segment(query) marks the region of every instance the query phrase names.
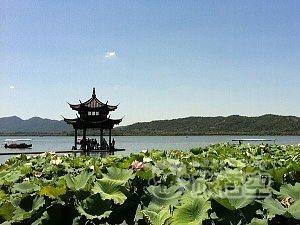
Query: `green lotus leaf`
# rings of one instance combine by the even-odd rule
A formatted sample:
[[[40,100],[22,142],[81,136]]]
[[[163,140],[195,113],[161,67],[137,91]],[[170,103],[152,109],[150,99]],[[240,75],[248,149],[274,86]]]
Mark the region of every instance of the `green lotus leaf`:
[[[44,205],[45,201],[44,197],[38,196],[36,196],[34,197],[29,195],[21,199],[19,206],[23,209],[29,212],[30,211],[37,210]]]
[[[30,225],[39,225],[43,224],[43,220],[45,219],[43,215],[42,217],[39,218]]]
[[[45,199],[43,197],[37,196],[34,198],[31,196],[27,196],[22,199],[21,198],[20,204],[16,209],[14,212],[14,214],[13,219],[17,221],[21,221],[25,219],[29,218],[36,213],[36,211],[43,207],[45,203]]]
[[[152,176],[155,176],[155,173],[160,173],[160,170],[156,167],[149,163],[145,163],[144,166],[143,170],[136,171],[136,175],[141,178],[144,179],[148,180],[154,177]]]
[[[170,167],[172,174],[176,175],[176,177],[185,177],[189,178],[188,171],[186,165],[185,165],[181,163],[182,164],[173,165]]]
[[[148,180],[152,178],[153,178],[153,174],[152,171],[148,170],[147,171],[139,170],[141,171],[137,171],[136,174],[137,176],[143,179]]]
[[[265,198],[262,202],[262,205],[264,209],[266,209],[268,212],[273,214],[274,215],[282,215],[286,212],[286,208],[283,207],[281,203],[277,200],[274,199],[270,197],[267,197],[269,198]]]
[[[127,183],[129,179],[133,179],[134,177],[133,170],[129,169],[123,169],[115,167],[110,167],[108,168],[107,169],[108,173],[107,174],[103,174],[103,177],[106,178],[111,179],[117,181],[122,184],[123,184]]]
[[[46,200],[42,197],[36,196],[33,200],[32,208],[33,210],[37,210],[44,205],[45,201]]]
[[[82,170],[81,173],[76,176],[74,176],[70,174],[65,175],[65,179],[66,181],[67,187],[73,190],[78,190],[76,191],[83,189],[87,184],[89,179],[92,175],[94,173],[90,172],[86,171],[88,170]]]
[[[72,225],[80,225],[80,216],[73,218]]]
[[[174,185],[168,188],[165,186],[149,186],[147,189],[150,194],[152,198],[149,204],[148,209],[159,211],[161,207],[166,207],[171,205],[176,206],[174,205],[178,205],[178,198],[182,193],[183,192],[179,190],[177,186]]]
[[[13,215],[13,211],[14,213],[15,207],[11,204],[13,203],[7,202],[3,203],[0,207],[0,217],[4,218],[6,220],[11,220],[11,219]]]
[[[185,224],[194,225],[201,225],[203,221],[209,218],[208,213],[208,211],[211,207],[210,201],[208,201],[202,198],[196,198],[192,199],[191,197],[191,201],[184,204],[175,208],[172,220],[172,225],[181,225]]]
[[[252,189],[248,189],[245,187],[236,187],[235,189],[231,191],[227,190],[227,191],[221,193],[220,196],[213,197],[215,198],[213,199],[226,208],[230,210],[234,210],[242,208],[250,204],[255,200],[255,196],[256,190]]]
[[[166,222],[171,216],[169,208],[163,208],[158,212],[146,210],[142,210],[143,217],[144,217],[147,223],[147,224],[152,225],[162,225],[166,224]]]
[[[6,191],[0,190],[0,200],[2,201],[7,199],[8,197],[5,192]]]
[[[120,225],[128,225],[124,220]],[[107,223],[106,223],[105,225],[111,225]]]
[[[21,171],[17,171],[19,170],[15,171],[11,171],[4,176],[1,180],[1,184],[5,181],[9,183],[15,183],[22,177],[24,176],[22,175]]]
[[[103,178],[104,179],[100,179],[95,182],[95,186],[92,188],[92,192],[95,194],[99,193],[104,200],[109,199],[113,200],[115,204],[123,204],[127,197],[121,190],[123,189],[124,191],[124,187],[120,186],[120,183],[117,181],[111,179]]]
[[[244,186],[248,188],[249,189],[254,189],[259,190],[264,189],[268,189],[268,187],[270,184],[270,182],[269,177],[263,178],[262,179],[262,175],[258,174],[252,174],[252,176],[247,178],[246,183],[245,181]]]
[[[295,219],[300,220],[300,200],[295,201],[297,202],[292,203],[290,207],[289,206],[288,211]]]
[[[39,186],[30,182],[31,181],[25,181],[21,183],[17,183],[13,185],[12,190],[13,193],[31,193],[36,191],[39,190]]]
[[[12,162],[13,163],[9,165],[12,165],[10,166],[10,170],[12,171],[19,168],[23,163],[22,161],[26,160],[26,155],[22,154],[19,156],[19,160],[17,155],[16,159],[15,157],[16,161]]]
[[[6,176],[9,172],[10,171],[1,171],[0,174],[0,185],[2,185],[4,180]]]
[[[280,197],[282,199],[287,197],[291,197],[293,200],[294,201],[300,200],[300,183],[295,183],[295,185],[293,186],[290,184],[285,184],[280,187],[280,191],[281,192],[277,193]]]
[[[49,185],[47,186],[42,187],[40,191],[40,195],[45,195],[53,199],[59,199],[60,194],[61,195],[64,195],[66,192],[66,188],[64,187],[54,187]]]
[[[183,179],[178,179],[177,181],[180,186],[185,188],[185,190],[189,191],[191,195],[195,196],[200,195],[202,195],[205,191],[206,193],[207,188],[206,181],[204,178],[200,177],[194,180],[190,181],[186,181]]]
[[[34,225],[42,225],[40,224],[47,225],[66,224],[71,225],[69,224],[75,224],[73,223],[77,215],[78,216],[79,216],[78,211],[75,209],[74,204],[61,204],[57,201],[51,201],[51,204],[47,205],[46,211],[39,215],[38,219],[36,218],[31,218],[33,219],[37,219],[31,224]]]
[[[266,198],[262,203],[263,208],[268,210],[269,213],[276,215],[282,215],[288,218],[293,217],[296,219],[300,220],[300,200],[298,200],[294,202],[288,207],[287,208],[282,205],[279,201],[274,199],[270,197],[271,198]]]
[[[166,151],[163,151],[154,150],[150,151],[150,157],[155,160],[162,159],[160,158],[165,157],[166,153]]]
[[[284,167],[280,168],[273,168],[267,171],[273,178],[278,184],[282,184],[283,183],[284,173],[285,175],[288,171],[288,168]]]
[[[298,162],[295,162],[294,159],[291,163],[291,170],[294,171],[300,171],[300,164],[299,160],[300,162],[300,157],[298,153],[296,156],[298,158]]]
[[[11,225],[12,223],[8,221],[3,222],[5,223],[1,223],[1,225]]]
[[[11,219],[15,222],[19,222],[29,218],[33,215],[32,214],[31,212],[27,212],[27,211],[23,209],[18,207],[18,208],[15,209],[13,218]]]
[[[115,160],[117,160],[117,162],[115,161],[117,163],[114,163],[111,165],[118,168],[127,169],[131,167],[131,163],[135,160],[136,160],[136,157],[132,158],[133,157],[125,158],[119,158],[120,156],[116,157],[115,156]]]
[[[86,217],[88,219],[100,219],[109,217],[110,213],[112,212],[111,209],[111,201],[109,200],[103,200],[99,194],[97,194],[89,197],[82,202],[78,203],[77,208],[76,206],[78,213]]]
[[[292,224],[300,220],[300,191],[299,174],[295,171],[300,171],[299,156],[300,147],[294,146],[264,146],[221,144],[217,144],[197,149],[197,155],[183,151],[171,151],[155,150],[142,153],[133,153],[129,156],[115,156],[103,158],[95,158],[87,156],[59,156],[62,162],[58,165],[53,165],[49,162],[58,157],[49,153],[28,158],[24,155],[12,158],[0,165],[0,223],[7,224],[70,224],[77,225],[84,222],[99,224],[132,224],[137,223],[146,224],[208,224],[212,223],[231,224],[265,225],[275,217],[281,217]],[[130,165],[135,160],[144,161],[144,168],[138,171],[132,170]],[[210,201],[213,208],[207,211],[200,208],[210,207]],[[38,177],[35,171],[42,173],[42,177]],[[207,202],[199,204],[199,199]],[[129,188],[134,191],[129,194]],[[265,174],[267,178],[261,177]]]
[[[167,158],[167,161],[170,165],[179,166],[181,163],[179,159],[175,159]]]
[[[32,163],[25,163],[24,165],[20,170],[23,175],[30,174],[32,170]]]
[[[246,225],[268,225],[268,220],[267,219],[263,219],[253,218],[249,224]]]
[[[246,167],[246,164],[244,163],[240,160],[238,160],[234,158],[228,158],[224,160],[224,164],[225,163],[230,167],[236,168],[236,167],[238,168],[242,168]]]

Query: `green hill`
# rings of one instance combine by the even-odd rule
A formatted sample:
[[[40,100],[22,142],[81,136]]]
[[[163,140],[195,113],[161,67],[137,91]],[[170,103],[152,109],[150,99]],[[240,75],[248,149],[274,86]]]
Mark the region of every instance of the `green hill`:
[[[63,121],[53,120],[40,118],[38,117],[34,117],[27,120],[24,120],[16,116],[11,116],[13,117],[6,117],[0,118],[0,135],[56,135],[65,135],[70,133],[73,131],[72,127],[67,124]]]
[[[218,116],[220,117],[191,117],[168,120],[161,120],[149,122],[136,123],[128,126],[114,128],[114,135],[300,135],[300,118],[293,116],[283,116],[267,114],[259,117],[250,117],[234,115],[226,117]]]

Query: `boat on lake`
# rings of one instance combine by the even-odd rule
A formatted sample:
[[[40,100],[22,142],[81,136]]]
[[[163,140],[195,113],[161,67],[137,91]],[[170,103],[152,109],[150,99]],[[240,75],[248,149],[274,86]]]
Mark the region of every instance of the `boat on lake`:
[[[6,139],[4,142],[4,147],[7,148],[31,148],[32,146],[31,139]]]

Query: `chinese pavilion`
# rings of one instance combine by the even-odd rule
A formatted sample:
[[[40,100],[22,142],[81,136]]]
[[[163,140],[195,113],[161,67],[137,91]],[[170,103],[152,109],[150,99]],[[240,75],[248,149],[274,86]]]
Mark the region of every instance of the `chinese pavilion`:
[[[104,103],[96,98],[95,87],[93,90],[92,97],[88,100],[82,103],[81,100],[79,104],[69,104],[70,108],[78,112],[79,117],[77,113],[77,118],[71,119],[64,118],[64,120],[67,124],[71,124],[75,130],[75,142],[74,149],[77,149],[77,134],[79,129],[83,130],[83,137],[81,141],[81,149],[85,150],[89,150],[86,135],[86,129],[100,129],[100,146],[96,148],[99,149],[114,150],[114,139],[112,142],[111,135],[111,130],[113,129],[114,125],[118,125],[123,119],[110,119],[109,112],[116,110],[118,105],[113,106],[107,104],[108,102]],[[107,143],[103,137],[103,130],[109,130],[109,143]]]

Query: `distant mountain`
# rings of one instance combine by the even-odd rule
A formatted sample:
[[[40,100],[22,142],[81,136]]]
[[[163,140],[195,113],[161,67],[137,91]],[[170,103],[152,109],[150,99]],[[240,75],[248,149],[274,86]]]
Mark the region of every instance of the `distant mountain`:
[[[20,118],[16,116],[11,116],[13,117],[6,117],[0,118],[0,134],[24,134],[22,133],[29,134],[65,134],[72,131],[72,127],[64,122],[63,120],[59,121],[57,120],[43,119],[38,117],[34,117],[27,120],[23,120]]]
[[[168,120],[161,120],[149,122],[136,123],[131,125],[114,129],[114,134],[121,135],[300,135],[300,118],[293,116],[283,116],[268,114],[257,117],[250,117],[235,115],[224,117],[221,116],[217,117],[191,117]]]
[[[300,135],[300,118],[295,116],[283,116],[269,114],[261,116],[255,117],[250,117],[235,115],[224,117],[220,116],[216,117],[190,117],[168,120],[161,120],[149,122],[141,122],[126,126],[117,126],[113,131],[113,135]],[[38,117],[34,117],[27,120],[23,120],[18,117],[15,116],[9,117],[0,118],[0,135],[15,134],[46,135],[69,135],[74,132],[73,128],[62,120],[60,121],[56,120],[44,119]],[[94,134],[98,135],[99,131],[94,131]],[[92,130],[89,134],[93,134]]]

